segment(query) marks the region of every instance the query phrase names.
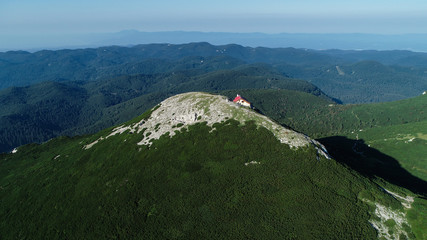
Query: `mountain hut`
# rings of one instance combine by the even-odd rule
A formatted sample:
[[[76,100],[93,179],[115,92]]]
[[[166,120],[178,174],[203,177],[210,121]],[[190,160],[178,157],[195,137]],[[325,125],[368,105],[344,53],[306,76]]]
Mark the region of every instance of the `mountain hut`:
[[[241,97],[238,93],[236,97],[233,101],[233,102],[241,105],[247,107],[252,107],[252,104],[247,100],[242,97]]]

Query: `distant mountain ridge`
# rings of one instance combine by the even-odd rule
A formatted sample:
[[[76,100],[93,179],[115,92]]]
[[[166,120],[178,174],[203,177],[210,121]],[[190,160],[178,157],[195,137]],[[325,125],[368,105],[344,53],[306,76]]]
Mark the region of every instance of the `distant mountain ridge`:
[[[175,31],[153,32],[148,32],[132,30],[125,30],[120,32],[112,33],[56,35],[32,35],[24,36],[0,35],[0,51],[15,50],[28,50],[37,51],[43,49],[49,49],[54,50],[66,48],[70,48],[74,49],[79,48],[98,47],[111,45],[130,46],[139,44],[160,43],[164,43],[181,44],[191,42],[209,42],[216,45],[222,45],[233,43],[246,46],[255,47],[285,48],[288,47],[323,50],[328,49],[363,50],[406,50],[423,52],[427,52],[425,45],[427,38],[427,34],[378,34],[346,33],[342,34],[334,33],[327,34],[311,33],[242,33],[220,32]],[[17,43],[16,38],[21,40]]]

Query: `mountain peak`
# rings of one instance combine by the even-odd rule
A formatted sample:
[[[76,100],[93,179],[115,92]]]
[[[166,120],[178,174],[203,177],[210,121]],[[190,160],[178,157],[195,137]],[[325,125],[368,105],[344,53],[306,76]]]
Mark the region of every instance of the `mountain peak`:
[[[286,128],[276,123],[267,117],[256,112],[249,108],[241,106],[229,100],[227,97],[200,92],[190,92],[173,96],[161,102],[158,106],[154,108],[149,118],[127,125],[122,125],[116,128],[106,137],[102,137],[94,142],[85,146],[85,149],[90,148],[99,141],[114,135],[123,133],[128,130],[132,133],[141,134],[143,137],[137,145],[146,145],[151,146],[152,141],[158,139],[163,135],[167,134],[172,137],[183,128],[193,124],[205,122],[211,127],[216,123],[224,122],[230,119],[234,119],[243,124],[248,121],[254,121],[258,126],[263,127],[272,132],[281,143],[285,143],[291,147],[296,148],[312,145],[315,146],[319,154],[329,158],[326,150],[323,145],[316,141],[311,139],[305,135]]]

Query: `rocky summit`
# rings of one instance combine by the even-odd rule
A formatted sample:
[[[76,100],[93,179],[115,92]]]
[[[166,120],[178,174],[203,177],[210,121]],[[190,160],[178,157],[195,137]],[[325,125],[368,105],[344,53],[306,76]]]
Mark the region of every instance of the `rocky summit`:
[[[172,137],[183,128],[197,123],[206,122],[209,127],[216,123],[220,123],[230,119],[236,120],[243,124],[248,121],[254,121],[259,127],[264,127],[273,133],[280,142],[295,148],[311,145],[315,146],[319,154],[329,159],[329,155],[323,145],[305,135],[286,128],[276,123],[267,117],[258,113],[247,107],[241,106],[231,101],[223,96],[199,92],[190,92],[171,97],[161,102],[148,119],[144,119],[136,123],[121,126],[114,128],[110,134],[99,139],[83,147],[88,149],[101,140],[128,131],[132,133],[144,133],[142,138],[138,145],[150,145],[153,140],[159,139],[160,136],[167,134]]]

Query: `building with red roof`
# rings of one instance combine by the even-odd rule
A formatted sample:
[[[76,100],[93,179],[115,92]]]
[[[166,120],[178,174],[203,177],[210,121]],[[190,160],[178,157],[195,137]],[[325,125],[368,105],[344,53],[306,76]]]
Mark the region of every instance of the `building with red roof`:
[[[250,107],[252,107],[252,104],[247,100],[242,97],[238,94],[237,94],[236,98],[232,101],[235,103],[239,104],[243,106]]]

